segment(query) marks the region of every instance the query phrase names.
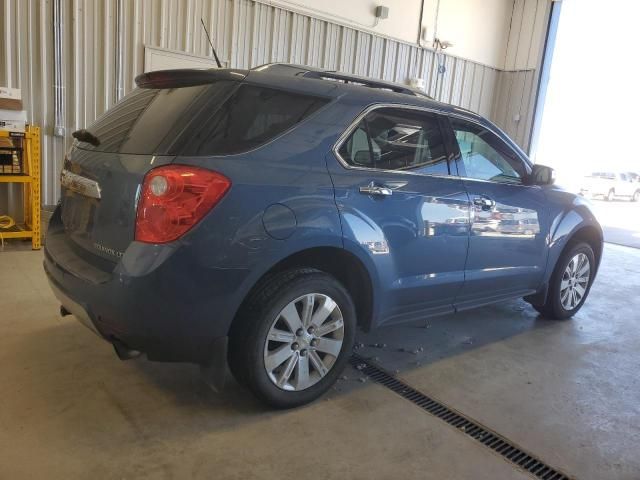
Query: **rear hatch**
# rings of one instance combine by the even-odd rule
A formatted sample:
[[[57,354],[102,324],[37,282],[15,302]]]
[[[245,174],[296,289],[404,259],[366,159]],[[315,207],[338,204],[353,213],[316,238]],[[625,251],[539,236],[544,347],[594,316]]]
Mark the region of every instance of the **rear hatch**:
[[[180,152],[190,131],[221,105],[245,77],[247,72],[225,70],[209,71],[195,71],[181,70],[146,74],[136,79],[143,88],[137,88],[87,128],[83,135],[75,133],[76,140],[65,160],[62,177],[61,204],[61,220],[65,238],[65,248],[72,249],[87,262],[105,269],[105,263],[113,268],[135,236],[136,202],[144,176],[151,169],[171,162]]]

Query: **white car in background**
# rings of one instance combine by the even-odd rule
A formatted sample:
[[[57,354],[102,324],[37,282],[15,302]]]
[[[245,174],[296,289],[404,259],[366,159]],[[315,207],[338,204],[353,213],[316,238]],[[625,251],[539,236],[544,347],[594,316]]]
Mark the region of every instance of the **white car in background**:
[[[604,172],[595,172],[591,175],[586,177],[583,185],[580,190],[581,195],[589,197],[602,197],[608,201],[612,201],[617,198],[627,198],[635,202],[640,201],[640,182],[637,181],[637,177],[632,176],[628,173]]]

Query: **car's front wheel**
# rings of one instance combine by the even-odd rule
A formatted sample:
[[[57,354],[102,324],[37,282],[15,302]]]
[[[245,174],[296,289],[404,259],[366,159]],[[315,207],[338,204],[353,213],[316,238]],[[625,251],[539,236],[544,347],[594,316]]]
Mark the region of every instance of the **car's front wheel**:
[[[245,304],[230,335],[229,363],[234,376],[264,402],[279,408],[290,408],[310,402],[329,389],[345,366],[353,346],[356,324],[355,306],[349,294],[342,284],[329,274],[311,269],[297,269],[276,274],[266,279]]]
[[[577,243],[565,251],[558,261],[552,275],[545,305],[533,305],[544,317],[559,320],[571,317],[579,311],[588,296],[595,272],[595,257],[592,249],[587,243]]]
[[[640,200],[640,189],[635,191],[632,197],[632,201],[635,202],[639,202]]]

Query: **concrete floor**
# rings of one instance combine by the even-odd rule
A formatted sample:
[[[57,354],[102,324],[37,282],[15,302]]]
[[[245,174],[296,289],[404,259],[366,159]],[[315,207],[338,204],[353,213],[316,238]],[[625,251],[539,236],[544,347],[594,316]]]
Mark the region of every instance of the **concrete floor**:
[[[167,478],[255,478],[374,479],[401,478],[493,479],[530,478],[493,453],[379,385],[359,382],[360,373],[350,368],[331,394],[309,406],[286,412],[269,412],[232,382],[225,394],[215,394],[202,384],[196,366],[152,363],[142,359],[120,363],[111,348],[70,317],[60,318],[41,270],[41,252],[2,251],[0,257],[0,478]],[[637,374],[640,362],[640,250],[607,245],[602,268],[587,304],[573,321],[553,322],[540,319],[525,302],[515,301],[454,316],[432,319],[418,325],[385,329],[358,339],[365,345],[386,342],[387,348],[364,347],[359,353],[373,358],[417,388],[481,422],[552,464],[581,479],[640,479],[640,381]],[[398,351],[422,346],[424,351],[417,354]]]
[[[640,202],[631,202],[622,198],[611,202],[593,199],[592,205],[604,232],[605,241],[616,244],[631,247],[640,248]]]

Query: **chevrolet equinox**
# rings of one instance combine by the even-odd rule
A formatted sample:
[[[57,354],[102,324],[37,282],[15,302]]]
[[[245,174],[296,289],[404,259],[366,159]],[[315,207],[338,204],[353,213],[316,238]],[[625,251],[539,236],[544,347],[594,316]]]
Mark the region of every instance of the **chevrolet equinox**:
[[[144,353],[150,360],[191,362],[219,370],[229,367],[235,378],[264,402],[283,409],[315,400],[334,383],[350,356],[357,327],[364,330],[455,312],[522,296],[546,318],[563,319],[573,316],[585,303],[602,255],[602,231],[587,201],[554,185],[552,169],[534,164],[499,128],[473,112],[438,102],[407,86],[295,65],[271,64],[253,69],[175,70],[145,73],[136,78],[137,88],[87,128],[73,133],[75,140],[65,159],[61,177],[61,198],[47,232],[44,267],[63,314],[71,314],[113,345],[121,359]]]

